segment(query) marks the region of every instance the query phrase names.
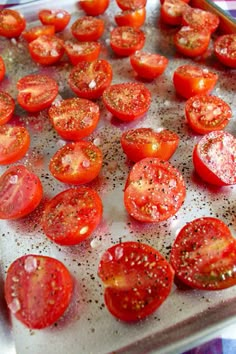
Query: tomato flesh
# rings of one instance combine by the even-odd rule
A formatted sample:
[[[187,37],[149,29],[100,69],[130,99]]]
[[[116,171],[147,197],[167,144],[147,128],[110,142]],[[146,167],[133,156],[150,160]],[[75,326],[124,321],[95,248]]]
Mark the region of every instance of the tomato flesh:
[[[211,132],[203,136],[203,137],[198,143],[195,147],[193,153],[193,163],[196,171],[201,178],[205,181],[211,184],[221,186],[228,185],[232,185],[236,184],[236,138],[229,133],[221,131],[214,131],[216,132]]]
[[[118,26],[129,26],[138,28],[142,26],[145,22],[146,16],[146,7],[135,10],[130,10],[122,11],[122,12],[115,15],[115,20]]]
[[[4,78],[6,71],[6,69],[4,61],[2,57],[0,55],[0,80],[1,82]]]
[[[103,208],[101,199],[95,190],[87,187],[80,187],[76,189],[69,189],[60,193],[53,198],[46,204],[42,220],[42,225],[44,233],[54,242],[61,245],[74,245],[79,243],[89,237],[101,221]]]
[[[226,66],[232,68],[236,68],[236,35],[235,33],[233,34],[228,34],[220,36],[215,40],[214,45],[214,52],[219,61]]]
[[[50,257],[39,255],[30,254],[21,257],[15,260],[8,269],[5,285],[5,297],[7,304],[13,315],[27,327],[31,329],[41,329],[49,326],[56,322],[64,313],[69,305],[73,290],[73,279],[65,265],[59,261]]]
[[[111,31],[110,36],[110,45],[113,51],[119,56],[129,56],[134,53],[138,50],[142,49],[145,43],[145,36],[144,32],[137,28],[136,28],[129,26],[121,26],[116,28],[115,28]]]
[[[107,9],[109,5],[110,1],[111,0],[80,0],[78,3],[79,5],[87,15],[92,16],[97,16],[103,14]]]
[[[196,95],[190,98],[189,98],[185,105],[185,113],[187,121],[191,128],[196,132],[200,134],[205,134],[211,131],[221,130],[225,128],[229,121],[232,116],[232,111],[229,105],[224,101],[218,97],[211,95]]]
[[[142,243],[134,242],[123,242],[111,247],[103,254],[98,267],[98,274],[106,287],[104,296],[106,305],[111,314],[120,319],[128,322],[133,321],[137,321],[146,317],[155,311],[167,298],[171,290],[173,282],[173,271],[170,265],[160,253],[154,248]]]
[[[185,200],[186,192],[185,184],[182,176],[178,170],[172,166],[169,162],[160,160],[159,158],[144,158],[134,164],[127,179],[124,194],[124,204],[128,214],[138,221],[156,223],[166,220],[177,213]]]
[[[207,11],[197,8],[195,8],[188,6],[185,10],[182,17],[182,25],[186,26],[199,27],[208,29],[212,34],[218,27],[220,21],[219,17],[215,13]]]
[[[42,185],[38,177],[34,173],[30,172],[27,168],[22,165],[16,165],[7,169],[0,177],[0,219],[17,219],[27,215],[31,212],[38,206],[41,201],[43,192]]]
[[[61,59],[63,55],[65,50],[63,45],[62,40],[55,36],[49,35],[42,35],[37,38],[29,43],[29,51],[31,56],[34,61],[42,65],[51,65],[55,64]]]
[[[72,64],[75,65],[82,61],[92,62],[93,61],[97,59],[100,53],[101,49],[101,44],[98,42],[82,42],[78,43],[78,41],[74,41],[70,40],[71,41],[66,41],[64,45],[65,49],[66,52]]]
[[[142,8],[144,8],[146,6],[147,0],[116,0],[117,5],[123,10],[136,10]]]
[[[15,108],[15,102],[13,98],[6,92],[2,91],[0,91],[0,125],[2,125],[6,123],[12,118]]]
[[[137,51],[136,53],[130,56],[130,62],[133,68],[137,73],[139,77],[149,80],[153,80],[164,72],[168,64],[168,59],[164,56],[158,54],[141,51]]]
[[[188,6],[185,1],[179,0],[165,0],[161,6],[160,11],[160,17],[163,22],[168,25],[173,26],[177,26],[181,24],[184,11],[188,8]]]
[[[151,94],[145,85],[137,83],[129,82],[131,83],[114,84],[109,87],[104,91],[103,96],[103,101],[106,107],[114,116],[123,121],[131,121],[139,118],[145,114],[148,110],[150,106],[151,102]]]
[[[104,29],[105,28],[104,21],[101,19],[90,16],[85,16],[78,19],[73,23],[71,27],[71,31],[74,37],[79,41],[96,41],[103,35]]]
[[[235,272],[236,260],[236,242],[227,226],[221,220],[211,217],[203,217],[194,220],[186,224],[181,230],[177,236],[171,249],[170,262],[178,279],[179,279],[185,284],[191,287],[206,290],[218,290],[230,287],[236,285],[236,276]]]
[[[36,26],[26,30],[22,32],[22,37],[29,43],[37,38],[42,35],[49,35],[53,36],[55,33],[55,27],[52,25],[46,25],[44,26]]]
[[[0,11],[0,36],[3,36],[7,38],[14,38],[19,37],[25,28],[26,26],[26,21],[24,17],[17,11],[12,9],[4,9]]]
[[[52,10],[44,9],[40,11],[38,15],[40,20],[42,24],[47,25],[53,25],[55,29],[55,32],[59,32],[64,30],[68,24],[71,18],[71,16],[67,11],[63,10]]]

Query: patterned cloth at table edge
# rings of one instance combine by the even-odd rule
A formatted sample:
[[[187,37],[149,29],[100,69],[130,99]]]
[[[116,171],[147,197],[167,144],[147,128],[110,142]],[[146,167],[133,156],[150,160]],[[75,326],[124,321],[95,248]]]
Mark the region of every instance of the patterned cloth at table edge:
[[[190,350],[183,353],[184,354],[235,354],[236,352],[236,340],[231,339],[227,339],[217,338],[210,341]]]

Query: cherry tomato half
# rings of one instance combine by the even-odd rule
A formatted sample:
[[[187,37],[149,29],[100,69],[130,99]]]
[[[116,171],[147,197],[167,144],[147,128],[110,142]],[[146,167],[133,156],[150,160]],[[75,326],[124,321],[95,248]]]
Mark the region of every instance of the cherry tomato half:
[[[32,41],[38,38],[39,36],[44,35],[49,35],[53,36],[55,33],[55,27],[52,25],[47,25],[43,26],[35,26],[25,30],[22,32],[22,36],[26,41],[30,43]]]
[[[59,32],[64,30],[68,24],[71,18],[71,16],[67,11],[59,9],[57,10],[52,10],[44,9],[40,11],[39,12],[39,18],[42,24],[47,25],[53,25],[55,29],[55,32]]]
[[[77,65],[79,62],[84,61],[91,62],[97,59],[100,53],[101,49],[101,44],[98,42],[80,42],[79,44],[77,40],[73,41],[69,40],[64,43],[64,47],[67,54],[70,60],[70,61],[73,65]]]
[[[6,123],[10,120],[13,115],[15,107],[15,102],[13,98],[6,92],[2,91],[0,91],[0,125],[2,125]]]
[[[92,62],[85,62],[87,61],[80,62],[73,68],[69,76],[69,85],[73,92],[75,92],[77,96],[84,98],[91,99],[96,99],[100,97],[103,93],[106,88],[110,85],[112,78],[112,68],[109,62],[105,60],[101,59],[100,60],[96,60]]]
[[[178,279],[192,288],[196,288],[206,290],[217,290],[227,288],[236,285],[236,277],[235,273],[236,261],[236,242],[232,236],[230,231],[226,225],[220,220],[212,217],[203,217],[194,220],[186,224],[180,231],[175,240],[171,250],[170,262]]]
[[[186,2],[187,1],[177,0],[165,0],[161,6],[160,9],[160,17],[163,22],[168,25],[175,26],[181,25],[183,12],[189,7]]]
[[[29,43],[29,51],[31,56],[34,61],[42,65],[52,65],[57,63],[62,57],[64,53],[64,48],[62,40],[55,36],[49,35],[42,35],[37,38]]]
[[[185,10],[183,14],[182,21],[183,26],[199,27],[207,29],[212,33],[216,30],[218,26],[220,21],[218,15],[217,15],[212,12],[207,11],[197,8],[195,8],[188,6]]]
[[[147,0],[116,0],[117,5],[123,10],[134,10],[138,9],[143,8],[146,6]]]
[[[221,130],[225,128],[229,121],[232,116],[232,111],[229,105],[224,101],[218,97],[211,95],[196,95],[190,98],[189,98],[185,105],[185,113],[187,121],[189,125],[196,133],[201,134],[205,134],[211,131]]]
[[[0,11],[0,36],[3,36],[9,38],[19,37],[26,26],[26,22],[24,17],[17,11],[12,9],[4,9]]]
[[[92,16],[97,16],[103,14],[107,9],[109,5],[110,1],[111,0],[80,0],[78,3],[79,5],[87,15]]]
[[[126,187],[124,193],[124,202],[127,212],[135,219],[142,222],[161,222],[175,215],[182,205],[185,199],[186,191],[185,184],[182,176],[178,170],[172,166],[169,162],[160,160],[159,158],[145,158],[135,163],[130,172],[126,182]]]
[[[178,52],[186,56],[191,57],[196,57],[201,55],[206,52],[207,49],[209,45],[211,36],[211,33],[208,28],[200,27],[182,26],[178,32],[174,35],[174,43],[176,48]]]
[[[226,66],[233,68],[236,68],[236,35],[235,33],[233,34],[228,34],[220,36],[215,40],[214,45],[214,52],[219,61]]]
[[[106,306],[113,316],[119,319],[127,322],[140,320],[151,314],[160,307],[160,306],[166,299],[170,293],[172,287],[174,274],[171,266],[161,254],[157,250],[150,246],[139,242],[124,242],[113,246],[106,250],[101,258],[98,269],[98,275],[101,279],[106,287],[104,296]]]
[[[2,57],[0,55],[0,80],[1,82],[4,78],[6,71],[6,69],[4,61]]]
[[[85,42],[92,41],[97,41],[102,35],[104,31],[104,22],[102,19],[91,17],[93,16],[85,16],[78,19],[73,23],[71,27],[71,31],[74,37],[79,41],[87,41]]]
[[[201,178],[205,181],[211,184],[220,186],[227,185],[232,185],[236,184],[236,138],[229,133],[221,131],[215,131],[204,135],[202,139],[196,145],[193,152],[193,163],[196,171]]]
[[[50,171],[55,178],[62,182],[70,184],[84,184],[90,182],[97,177],[101,169],[102,165],[102,153],[100,149],[92,143],[87,141],[80,141],[78,142],[68,143],[61,148],[55,153],[51,159],[49,167]]]
[[[130,62],[134,70],[137,72],[138,76],[148,80],[153,80],[164,72],[168,64],[168,59],[164,56],[155,53],[151,53],[142,51],[138,51],[131,55],[130,58]]]
[[[55,80],[47,75],[37,74],[32,74],[24,77],[20,79],[17,83],[18,94],[17,99],[19,104],[26,110],[30,112],[36,112],[40,111],[49,107],[56,97],[58,93],[58,86]]]
[[[140,28],[145,22],[146,16],[146,7],[142,8],[134,10],[129,10],[123,11],[115,15],[115,20],[118,26],[128,26]]]
[[[39,204],[42,198],[43,191],[41,183],[38,177],[34,173],[30,172],[27,168],[22,165],[15,165],[6,170],[0,177],[0,219],[17,219],[27,215],[35,209]]]
[[[122,148],[128,158],[134,162],[140,161],[142,159],[148,157],[157,157],[163,160],[169,160],[174,153],[177,148],[179,141],[178,135],[171,131],[166,129],[159,131],[160,132],[155,131],[151,128],[139,128],[125,131],[121,137],[121,142]]]
[[[77,141],[89,135],[93,132],[97,125],[100,117],[99,106],[95,103],[86,99],[78,98],[71,98],[63,100],[58,104],[51,106],[48,112],[50,118],[55,129],[60,136],[65,139],[69,140],[73,140]]]
[[[25,155],[29,148],[30,142],[30,137],[29,133],[26,128],[19,126],[12,126],[7,124],[0,126],[0,165],[12,163],[21,159]]]
[[[101,200],[96,191],[86,187],[80,187],[76,189],[72,188],[62,192],[54,197],[46,204],[42,220],[42,225],[44,233],[54,242],[61,245],[74,245],[79,243],[89,237],[101,221],[103,208]]]
[[[17,259],[12,263],[8,269],[5,285],[5,298],[8,306],[14,316],[26,326],[32,329],[41,329],[49,326],[56,322],[64,313],[68,307],[70,302],[73,290],[73,279],[65,265],[56,259],[49,257],[40,255],[28,254]]]
[[[148,110],[150,106],[151,102],[151,95],[150,91],[146,87],[146,86],[140,83],[126,82],[128,83],[115,84],[111,85],[104,91],[103,96],[103,101],[108,111],[110,111],[114,116],[123,121],[131,121],[139,118],[145,114]]]
[[[145,36],[144,32],[137,28],[136,28],[129,26],[122,26],[115,28],[111,31],[110,36],[110,45],[112,49],[117,55],[122,56],[129,56],[134,53],[138,50],[142,49],[145,43]]]
[[[185,98],[189,98],[197,94],[205,94],[210,93],[213,89],[218,79],[218,75],[211,71],[206,68],[203,68],[199,66],[193,65],[187,65],[189,64],[178,67],[174,72],[173,81],[177,93]]]

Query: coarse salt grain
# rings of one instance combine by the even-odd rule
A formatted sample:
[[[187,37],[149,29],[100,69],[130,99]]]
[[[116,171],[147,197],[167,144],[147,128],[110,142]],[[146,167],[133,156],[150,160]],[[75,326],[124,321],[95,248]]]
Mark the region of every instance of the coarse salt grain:
[[[88,84],[90,85],[88,85],[90,89],[92,89],[96,87],[96,82],[97,81],[93,80]]]
[[[16,175],[12,175],[9,180],[9,183],[12,184],[17,184],[18,180],[18,176]]]
[[[25,261],[24,266],[24,268],[27,273],[31,273],[35,271],[37,268],[37,260],[36,258],[32,256],[28,256]]]
[[[18,298],[14,298],[12,302],[8,305],[9,308],[13,314],[17,313],[21,308],[21,306],[20,302]]]

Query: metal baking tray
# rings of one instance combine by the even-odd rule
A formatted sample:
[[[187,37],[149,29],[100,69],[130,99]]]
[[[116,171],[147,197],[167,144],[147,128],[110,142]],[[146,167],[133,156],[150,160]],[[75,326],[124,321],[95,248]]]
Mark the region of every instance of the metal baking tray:
[[[104,206],[103,220],[97,229],[89,239],[78,245],[71,247],[59,247],[45,237],[40,226],[44,201],[69,187],[55,180],[48,171],[49,158],[64,143],[51,128],[46,111],[35,114],[29,114],[18,107],[12,122],[19,120],[27,126],[31,135],[31,146],[25,157],[20,161],[39,176],[44,188],[44,198],[38,209],[24,219],[13,221],[1,221],[0,254],[0,350],[1,354],[54,354],[155,353],[179,353],[211,337],[225,326],[236,322],[236,287],[221,291],[212,292],[192,290],[181,290],[174,286],[169,297],[155,313],[145,320],[134,324],[127,324],[115,319],[104,306],[102,285],[97,275],[97,268],[101,254],[115,242],[130,240],[139,240],[155,247],[168,258],[171,246],[177,232],[188,221],[201,216],[215,216],[225,221],[235,235],[236,229],[236,186],[218,188],[204,184],[194,173],[192,162],[192,150],[200,137],[191,132],[184,119],[184,100],[176,96],[172,81],[173,72],[180,65],[193,62],[201,66],[207,67],[218,73],[219,79],[213,93],[222,98],[230,105],[233,111],[233,117],[226,130],[236,136],[236,71],[225,68],[212,56],[212,43],[204,59],[187,59],[177,54],[173,45],[172,36],[176,29],[164,26],[159,19],[159,0],[147,0],[147,18],[143,29],[146,34],[145,50],[156,52],[169,57],[169,64],[164,74],[152,82],[145,83],[152,93],[152,102],[150,110],[143,118],[129,123],[120,122],[112,117],[98,100],[101,110],[101,119],[96,131],[88,138],[100,144],[104,158],[103,168],[98,178],[90,184],[101,196]],[[176,215],[165,222],[154,225],[138,223],[127,215],[123,203],[123,190],[126,178],[131,165],[123,154],[119,141],[122,131],[136,127],[170,128],[180,136],[180,145],[171,160],[172,164],[182,172],[187,186],[187,196],[183,206]],[[3,284],[8,266],[18,257],[29,253],[49,255],[62,261],[74,276],[75,284],[73,299],[67,311],[55,326],[42,330],[29,330],[9,314],[4,301]],[[0,37],[0,54],[5,59],[7,75],[0,87],[16,97],[16,83],[19,78],[29,73],[42,72],[53,76],[59,83],[61,98],[74,97],[66,81],[71,67],[66,58],[57,66],[42,67],[32,62],[23,40],[8,40]],[[115,25],[114,14],[120,10],[113,0],[105,14],[101,16],[106,22],[106,30],[102,38],[102,50],[101,57],[108,59],[112,65],[114,73],[113,83],[137,80],[129,62],[129,58],[116,58],[109,46],[109,33]],[[83,14],[74,1],[67,0],[56,3],[49,1],[42,1],[17,7],[26,17],[30,25],[37,24],[37,13],[40,8],[61,7],[73,13],[71,23]],[[69,28],[61,34],[67,38],[71,36]],[[0,167],[1,174],[9,166]]]

